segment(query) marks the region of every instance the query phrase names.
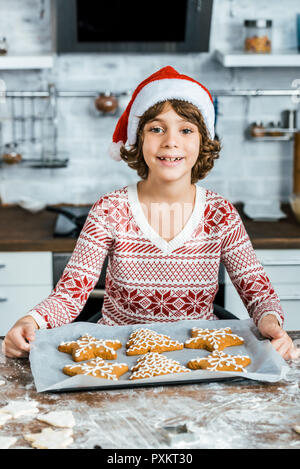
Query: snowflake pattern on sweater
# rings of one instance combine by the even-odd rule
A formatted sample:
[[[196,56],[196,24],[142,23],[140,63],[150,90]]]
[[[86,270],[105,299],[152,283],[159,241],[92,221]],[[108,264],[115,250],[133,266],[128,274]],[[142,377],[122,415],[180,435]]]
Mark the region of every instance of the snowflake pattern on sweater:
[[[159,236],[148,223],[138,200],[136,183],[103,195],[92,207],[79,237],[72,255],[59,281],[51,294],[30,312],[41,328],[53,328],[73,321],[81,311],[99,278],[105,258],[109,260],[106,274],[105,293],[100,324],[111,325],[141,324],[155,322],[169,322],[188,319],[217,319],[213,312],[213,302],[218,289],[219,265],[223,263],[249,314],[257,325],[261,317],[269,312],[276,315],[282,325],[283,313],[278,297],[256,255],[244,226],[235,207],[221,195],[196,185],[196,199],[192,214],[181,232],[168,242]]]

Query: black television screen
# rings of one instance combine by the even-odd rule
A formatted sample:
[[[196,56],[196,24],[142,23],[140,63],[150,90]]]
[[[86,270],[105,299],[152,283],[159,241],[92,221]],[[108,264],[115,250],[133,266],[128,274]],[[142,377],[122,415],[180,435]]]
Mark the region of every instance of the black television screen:
[[[207,52],[209,48],[209,40],[213,0],[165,0],[145,2],[137,0],[53,0],[53,28],[55,44],[55,48],[58,53],[69,52],[158,52]]]
[[[77,0],[77,37],[79,42],[149,42],[163,42],[167,41],[176,42],[181,42],[185,40],[186,26],[187,0],[173,1],[175,0],[165,0],[158,2],[146,2],[142,3],[141,0],[131,0],[129,1],[119,0],[100,2],[90,2],[86,0]]]

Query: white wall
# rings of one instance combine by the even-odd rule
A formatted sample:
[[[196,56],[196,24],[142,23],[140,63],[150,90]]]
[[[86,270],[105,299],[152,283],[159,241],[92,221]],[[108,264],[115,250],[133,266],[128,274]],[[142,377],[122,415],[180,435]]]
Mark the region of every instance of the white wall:
[[[291,89],[293,80],[300,77],[300,68],[252,69],[226,69],[214,60],[213,51],[217,48],[237,49],[242,46],[242,24],[244,18],[268,17],[274,21],[273,46],[277,49],[296,48],[296,13],[300,12],[299,0],[286,0],[283,10],[281,1],[253,0],[215,0],[214,7],[210,48],[212,52],[199,54],[126,54],[66,54],[56,57],[54,68],[50,71],[5,71],[0,73],[0,78],[5,81],[7,90],[45,90],[48,82],[53,82],[59,90],[108,90],[115,91],[133,90],[140,81],[163,66],[170,65],[200,81],[211,90],[261,88]],[[94,116],[92,99],[78,98],[59,98],[59,149],[69,152],[70,162],[66,169],[31,169],[20,166],[0,168],[0,192],[3,203],[15,203],[24,195],[40,199],[47,203],[91,203],[104,193],[135,181],[139,177],[122,162],[114,162],[106,155],[117,118]],[[234,202],[243,201],[254,197],[287,200],[292,189],[292,143],[247,141],[244,134],[246,128],[252,121],[279,121],[281,110],[296,107],[289,97],[270,98],[266,97],[242,98],[220,98],[217,131],[221,138],[223,146],[220,158],[207,178],[199,183],[220,193]],[[51,33],[50,0],[0,0],[0,26],[1,36],[7,36],[11,53],[48,52],[51,48]],[[11,141],[10,113],[9,100],[4,104],[0,104],[0,116],[3,126],[3,143]],[[24,150],[24,156],[30,156],[31,148],[27,146]],[[128,98],[121,103],[124,109]]]

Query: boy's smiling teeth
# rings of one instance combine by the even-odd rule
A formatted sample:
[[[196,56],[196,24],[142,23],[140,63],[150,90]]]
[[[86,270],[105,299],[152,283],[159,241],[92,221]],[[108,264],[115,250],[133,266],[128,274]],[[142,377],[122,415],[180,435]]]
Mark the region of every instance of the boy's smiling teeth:
[[[169,157],[159,157],[157,158],[161,160],[174,161],[183,159],[183,157],[173,157],[175,158]]]

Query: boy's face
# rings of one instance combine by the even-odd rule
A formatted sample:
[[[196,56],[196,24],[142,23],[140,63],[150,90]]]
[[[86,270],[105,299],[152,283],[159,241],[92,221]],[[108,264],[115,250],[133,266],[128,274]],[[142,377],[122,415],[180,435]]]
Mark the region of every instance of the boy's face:
[[[199,155],[201,137],[198,127],[194,124],[185,120],[175,112],[169,103],[166,103],[161,113],[152,120],[146,123],[143,130],[144,139],[143,146],[143,151],[144,159],[149,169],[149,176],[161,179],[165,181],[174,181],[186,176],[190,182],[191,171],[196,162]],[[164,157],[172,157],[172,161],[161,159]],[[174,161],[175,157],[181,158],[178,160]]]

